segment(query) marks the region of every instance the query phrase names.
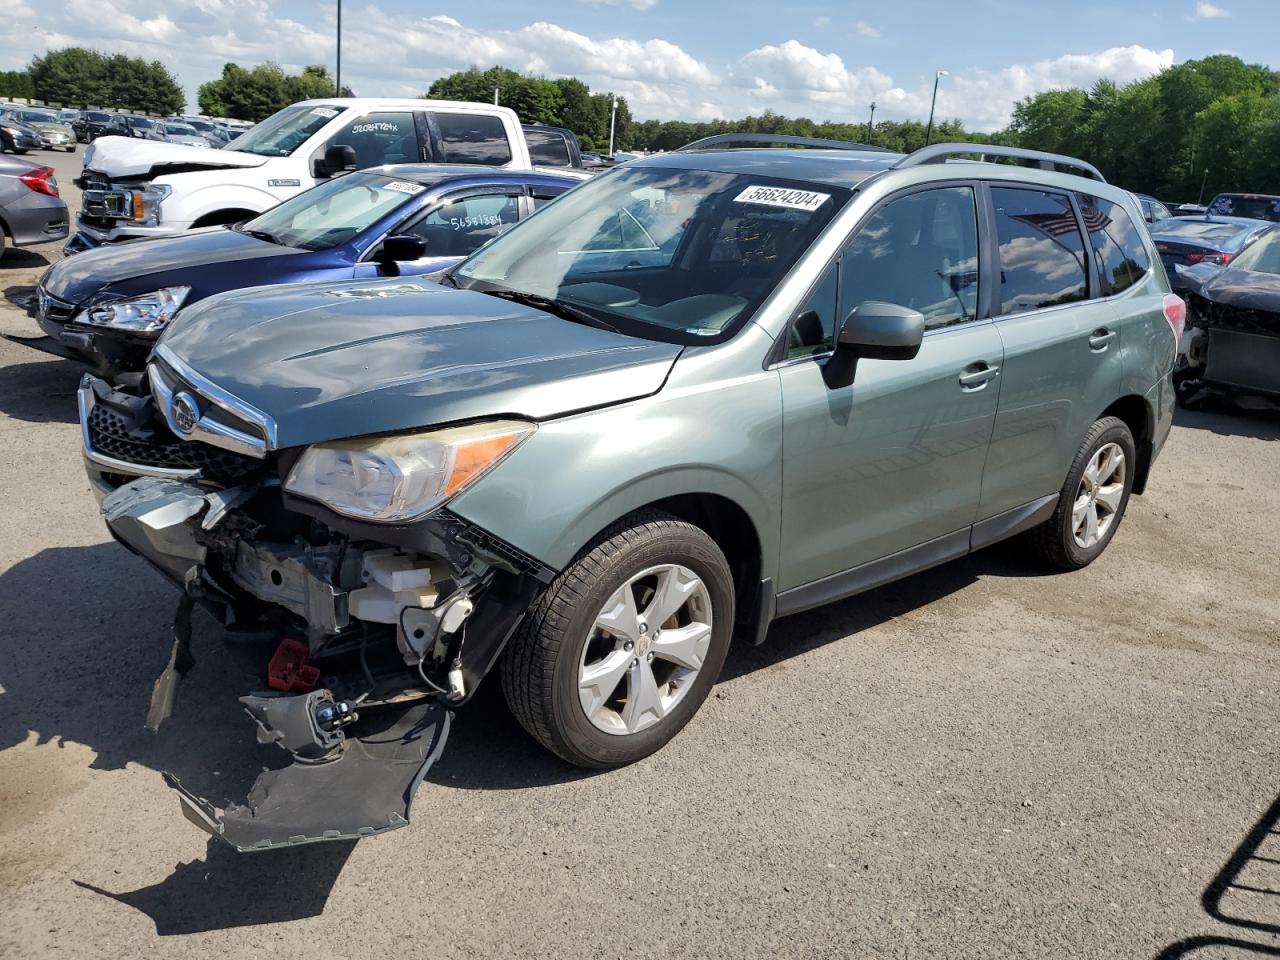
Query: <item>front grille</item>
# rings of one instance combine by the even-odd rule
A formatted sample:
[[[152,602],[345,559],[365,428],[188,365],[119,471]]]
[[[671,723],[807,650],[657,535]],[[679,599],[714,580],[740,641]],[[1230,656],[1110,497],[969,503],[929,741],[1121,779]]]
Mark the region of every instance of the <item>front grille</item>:
[[[188,382],[159,358],[152,358],[151,365],[156,373],[171,392],[186,391],[195,397],[201,415],[251,438],[265,442],[266,438],[260,426],[244,419],[207,399],[199,388]]]
[[[41,318],[60,323],[65,323],[70,320],[76,310],[76,306],[69,302],[49,295],[41,286],[37,291],[37,309]]]
[[[1246,332],[1275,335],[1280,335],[1280,313],[1248,308],[1244,308],[1207,301],[1207,318],[1211,326],[1240,330]]]
[[[208,479],[230,483],[238,482],[263,468],[262,461],[197,442],[166,440],[159,430],[154,431],[152,440],[140,439],[130,432],[129,421],[103,404],[96,404],[89,413],[88,422],[89,439],[94,451],[106,456],[142,466],[197,469]]]

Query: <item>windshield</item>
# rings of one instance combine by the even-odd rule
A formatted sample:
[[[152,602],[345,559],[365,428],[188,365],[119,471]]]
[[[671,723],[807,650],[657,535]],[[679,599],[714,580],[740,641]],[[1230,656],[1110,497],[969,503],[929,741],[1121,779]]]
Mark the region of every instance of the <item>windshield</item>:
[[[241,231],[287,246],[311,250],[329,249],[350,240],[387,214],[406,204],[426,188],[420,184],[368,172],[354,173],[325,182],[286,201],[244,224]]]
[[[289,156],[317,131],[347,108],[340,106],[317,106],[295,105],[279,111],[230,142],[223,148],[270,157]]]
[[[193,127],[182,124],[171,124],[165,125],[165,132],[170,135],[199,136]]]
[[[582,184],[477,252],[452,274],[459,285],[485,292],[511,292],[549,298],[589,312],[627,334],[683,344],[718,343],[732,336],[767,296],[850,196],[846,189],[751,176],[654,166],[626,168]]]
[[[1252,246],[1235,258],[1231,265],[1238,269],[1275,275],[1280,274],[1280,227],[1269,229],[1262,234]]]
[[[83,119],[100,122],[110,120],[112,115],[104,112],[94,112],[87,112],[82,115]]]
[[[1213,200],[1208,209],[1210,213],[1215,214],[1273,221],[1280,221],[1280,196],[1255,196],[1236,194],[1220,194]]]
[[[30,123],[59,123],[57,115],[51,112],[35,111],[20,111],[17,116],[23,121]]]
[[[131,127],[143,129],[149,129],[152,125],[151,121],[141,117],[126,117],[126,123]]]

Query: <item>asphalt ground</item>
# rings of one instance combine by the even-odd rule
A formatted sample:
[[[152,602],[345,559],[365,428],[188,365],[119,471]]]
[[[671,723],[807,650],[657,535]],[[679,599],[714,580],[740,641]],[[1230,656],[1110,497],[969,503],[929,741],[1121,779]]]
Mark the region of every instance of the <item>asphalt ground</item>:
[[[1280,414],[1252,410],[1181,412],[1145,496],[1133,500],[1112,547],[1086,571],[1046,575],[1012,543],[773,627],[765,647],[735,649],[707,706],[669,747],[620,772],[583,774],[541,751],[510,718],[492,681],[458,716],[443,756],[419,791],[410,827],[372,840],[241,857],[187,824],[158,772],[166,769],[214,800],[238,799],[273,748],[257,748],[235,698],[254,681],[210,619],[197,619],[194,672],[183,682],[173,722],[157,736],[141,728],[153,680],[166,660],[176,593],[140,560],[109,540],[81,472],[74,398],[77,366],[0,338],[0,894],[0,957],[457,957],[1252,958],[1280,956]],[[0,263],[0,333],[31,336],[35,325],[14,305],[58,251],[38,247]],[[50,156],[74,209],[78,157]]]

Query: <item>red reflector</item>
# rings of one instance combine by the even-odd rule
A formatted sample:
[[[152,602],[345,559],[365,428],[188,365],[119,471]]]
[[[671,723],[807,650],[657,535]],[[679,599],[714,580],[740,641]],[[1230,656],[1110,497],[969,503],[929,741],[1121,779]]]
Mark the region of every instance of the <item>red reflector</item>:
[[[320,669],[306,663],[309,652],[307,643],[287,638],[282,640],[268,664],[268,685],[271,689],[288,692],[308,692],[314,689],[320,674]]]
[[[54,167],[44,166],[28,171],[17,178],[28,187],[34,191],[55,197],[59,196]]]
[[[1185,324],[1187,307],[1184,300],[1173,294],[1169,294],[1164,297],[1163,306],[1164,315],[1175,335],[1175,340],[1180,343]]]

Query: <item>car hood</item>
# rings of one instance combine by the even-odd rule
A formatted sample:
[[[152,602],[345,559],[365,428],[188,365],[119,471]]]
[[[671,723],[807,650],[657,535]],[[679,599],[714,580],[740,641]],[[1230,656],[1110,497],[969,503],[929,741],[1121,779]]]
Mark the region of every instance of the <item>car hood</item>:
[[[201,296],[243,283],[244,278],[231,275],[226,263],[294,255],[305,251],[264,241],[222,226],[214,226],[171,237],[103,245],[60,260],[47,270],[40,283],[47,293],[70,304],[82,305],[104,290],[130,295],[149,292],[157,286],[138,282],[174,271],[183,271],[179,281]],[[208,289],[208,281],[215,277],[221,282],[213,289]]]
[[[1211,301],[1238,308],[1275,312],[1280,312],[1280,275],[1261,273],[1234,268],[1227,266],[1202,283],[1199,292]]]
[[[578,324],[535,309],[475,292],[455,290],[425,280],[394,279],[345,283],[312,283],[219,294],[182,312],[161,339],[161,358],[171,358],[274,420],[277,448],[489,417],[508,416],[541,420],[651,395],[660,389],[682,348]]]
[[[73,135],[73,130],[69,125],[60,123],[54,123],[34,122],[27,125],[43,133],[63,133],[69,135]]]
[[[266,163],[268,158],[236,151],[194,146],[128,137],[109,136],[98,138],[86,148],[83,163],[85,169],[95,171],[110,177],[158,176],[169,170],[184,171],[205,169],[258,167]]]

